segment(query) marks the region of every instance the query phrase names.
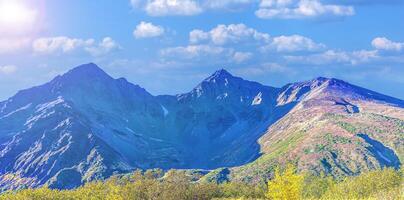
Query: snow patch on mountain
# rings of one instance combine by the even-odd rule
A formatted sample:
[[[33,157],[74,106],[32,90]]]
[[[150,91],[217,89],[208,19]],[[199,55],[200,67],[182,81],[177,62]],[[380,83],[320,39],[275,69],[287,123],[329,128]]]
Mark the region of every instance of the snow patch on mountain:
[[[166,117],[169,113],[169,112],[166,107],[165,108],[162,104],[161,107],[163,111],[164,116]]]
[[[252,106],[256,105],[260,105],[262,101],[262,92],[259,92],[254,98],[251,105],[254,105]]]
[[[216,97],[217,100],[222,100],[228,97],[228,93],[224,93]]]
[[[37,121],[41,119],[47,118],[48,117],[56,113],[54,112],[56,111],[51,111],[49,112],[43,112],[37,115],[32,116],[29,118],[27,120],[24,125],[24,126],[28,126],[29,129],[32,128],[33,124]]]
[[[37,109],[36,112],[42,112],[44,110],[52,108],[59,104],[63,103],[65,102],[63,98],[64,97],[59,96],[56,100],[42,104],[39,105],[35,108]]]
[[[68,118],[64,120],[57,125],[53,130],[56,130],[63,127],[71,125],[71,118]]]
[[[1,119],[6,118],[14,114],[27,109],[30,107],[31,107],[32,103],[30,103],[26,105],[11,112],[1,117],[0,118]]]

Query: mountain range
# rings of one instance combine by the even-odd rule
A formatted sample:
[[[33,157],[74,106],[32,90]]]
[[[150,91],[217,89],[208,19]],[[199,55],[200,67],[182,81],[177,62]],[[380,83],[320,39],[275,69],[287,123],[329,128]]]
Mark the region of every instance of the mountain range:
[[[96,65],[89,63],[75,68],[43,85],[20,91],[12,97],[0,103],[0,186],[3,190],[46,185],[52,188],[65,189],[73,188],[89,181],[107,178],[114,174],[128,173],[136,169],[200,169],[205,172],[200,180],[257,182],[270,176],[275,165],[290,162],[296,163],[299,170],[317,173],[323,172],[338,177],[355,175],[361,172],[384,167],[400,167],[404,159],[404,101],[368,90],[337,79],[320,77],[312,80],[288,84],[280,88],[272,87],[233,76],[222,68],[204,80],[191,91],[183,94],[154,96],[139,86],[128,82],[125,78],[114,79]]]

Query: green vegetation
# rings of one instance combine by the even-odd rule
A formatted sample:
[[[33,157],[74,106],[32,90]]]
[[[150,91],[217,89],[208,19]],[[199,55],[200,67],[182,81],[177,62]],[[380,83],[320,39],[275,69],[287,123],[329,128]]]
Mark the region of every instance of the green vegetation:
[[[357,132],[357,128],[351,124],[344,122],[338,122],[338,125],[347,131],[351,133],[356,134]]]
[[[270,147],[270,149],[269,153],[268,153],[262,157],[261,158],[268,160],[269,160],[281,157],[282,156],[286,153],[288,152],[288,150],[292,149],[297,146],[303,137],[304,137],[305,133],[304,131],[300,131],[293,134],[286,136],[283,140],[279,140]]]
[[[326,133],[325,138],[328,143],[333,144],[348,144],[353,142],[348,138],[343,137],[331,134],[332,133]]]
[[[45,187],[37,189],[27,189],[5,193],[0,196],[0,200],[48,200],[60,199],[65,200],[82,199],[101,200],[152,199],[176,200],[211,199],[294,199],[404,199],[404,193],[403,170],[399,171],[392,169],[386,169],[367,172],[355,177],[348,177],[341,181],[337,181],[331,177],[322,174],[318,175],[310,175],[306,173],[296,173],[296,168],[292,165],[288,165],[285,169],[275,168],[274,176],[268,183],[268,185],[251,185],[243,183],[227,182],[219,184],[212,182],[195,182],[192,177],[184,171],[171,170],[163,175],[160,171],[148,171],[144,173],[138,171],[126,176],[115,176],[103,182],[92,182],[73,190],[52,190]]]

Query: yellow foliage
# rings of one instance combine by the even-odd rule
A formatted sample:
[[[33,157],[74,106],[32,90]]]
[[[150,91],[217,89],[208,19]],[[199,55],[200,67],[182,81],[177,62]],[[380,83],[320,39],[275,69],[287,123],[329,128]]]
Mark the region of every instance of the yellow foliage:
[[[377,170],[365,173],[355,177],[347,177],[344,181],[338,182],[331,177],[323,175],[305,175],[296,173],[296,168],[292,165],[288,165],[285,170],[276,169],[274,178],[270,180],[267,186],[263,185],[254,185],[232,182],[220,184],[212,183],[198,183],[194,182],[184,173],[180,171],[171,171],[162,178],[161,172],[159,171],[144,173],[137,171],[130,176],[118,177],[115,176],[105,181],[99,181],[88,183],[76,189],[70,190],[55,190],[44,187],[36,189],[25,189],[17,191],[10,191],[0,195],[0,200],[125,200],[129,199],[174,200],[186,200],[235,199],[239,200],[260,199],[268,198],[275,200],[279,199],[286,200],[309,199],[388,199],[404,199],[404,193],[403,170],[399,171],[392,169]]]
[[[293,165],[289,164],[286,168],[282,174],[279,167],[275,170],[275,174],[273,179],[268,182],[268,189],[267,198],[275,200],[297,200],[301,198],[303,188],[303,184],[304,176],[296,173],[296,169]]]
[[[386,169],[379,170],[363,173],[356,177],[349,177],[345,178],[342,182],[336,184],[328,189],[326,193],[321,197],[324,199],[360,199],[369,198],[373,195],[379,195],[383,194],[386,195],[390,193],[389,191],[395,191],[396,188],[400,188],[400,186],[403,191],[403,176],[400,172],[395,170],[391,168],[384,168]]]

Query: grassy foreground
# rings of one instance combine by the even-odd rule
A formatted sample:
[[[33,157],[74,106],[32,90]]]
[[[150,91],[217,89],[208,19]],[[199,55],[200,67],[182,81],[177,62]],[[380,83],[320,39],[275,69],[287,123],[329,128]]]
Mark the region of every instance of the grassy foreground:
[[[283,170],[277,169],[273,178],[267,184],[263,183],[259,185],[250,185],[242,183],[224,183],[220,184],[203,182],[194,182],[191,177],[181,171],[169,171],[164,175],[158,172],[150,172],[142,173],[138,170],[129,176],[119,177],[113,177],[103,182],[92,182],[73,190],[53,190],[45,187],[36,189],[27,189],[5,193],[0,196],[0,200],[42,200],[67,199],[116,200],[137,199],[176,200],[223,199],[332,199],[404,199],[404,193],[403,170],[386,169],[367,172],[355,177],[349,177],[338,182],[331,177],[321,175],[317,176],[305,174],[296,174],[294,166],[290,165]]]

